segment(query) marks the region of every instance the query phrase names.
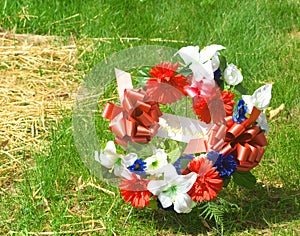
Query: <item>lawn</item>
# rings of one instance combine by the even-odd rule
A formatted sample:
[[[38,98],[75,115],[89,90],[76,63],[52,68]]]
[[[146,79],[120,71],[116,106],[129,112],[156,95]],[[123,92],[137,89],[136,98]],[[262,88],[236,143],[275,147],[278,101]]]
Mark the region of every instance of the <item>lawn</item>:
[[[208,0],[198,1],[168,0],[164,1],[148,0],[73,1],[51,0],[40,1],[26,0],[1,0],[0,5],[0,30],[15,35],[32,34],[52,38],[49,42],[20,47],[20,41],[12,41],[10,46],[0,45],[0,102],[3,108],[0,112],[0,228],[0,234],[25,235],[77,234],[106,235],[257,235],[298,235],[300,231],[300,147],[300,100],[299,66],[300,60],[300,2],[296,0],[276,1],[267,0],[223,1]],[[197,45],[201,48],[210,44],[221,44],[227,48],[224,54],[227,60],[241,67],[244,78],[243,85],[248,88],[249,94],[265,83],[273,83],[271,109],[276,109],[283,103],[285,108],[269,120],[270,132],[267,138],[269,144],[260,165],[252,171],[259,181],[256,187],[249,190],[230,186],[220,194],[232,205],[224,217],[223,230],[212,220],[202,218],[200,208],[195,209],[188,215],[147,208],[138,210],[123,202],[118,189],[105,183],[90,173],[84,164],[75,146],[72,123],[72,108],[76,93],[85,77],[97,64],[110,58],[113,54],[125,49],[149,45],[166,46],[176,49],[190,45]],[[22,124],[10,122],[22,114]],[[29,91],[37,91],[35,96],[20,89],[21,85]],[[40,51],[46,48],[49,52],[46,60]],[[109,134],[104,133],[98,141],[108,139]],[[98,134],[102,134],[103,123],[98,125]],[[40,104],[44,104],[40,112],[33,112]],[[17,103],[21,113],[12,112]],[[51,100],[53,94],[59,95],[52,105]],[[115,92],[113,87],[107,89],[108,93]],[[9,135],[7,128],[11,127]]]

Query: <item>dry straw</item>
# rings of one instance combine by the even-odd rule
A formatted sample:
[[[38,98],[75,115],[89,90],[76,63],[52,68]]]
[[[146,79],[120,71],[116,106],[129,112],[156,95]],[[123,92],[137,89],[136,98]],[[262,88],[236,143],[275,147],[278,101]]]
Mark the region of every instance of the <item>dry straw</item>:
[[[52,36],[24,35],[5,32],[0,33],[0,143],[0,188],[5,181],[6,172],[11,172],[20,165],[28,150],[34,147],[39,148],[41,143],[48,134],[51,122],[58,122],[61,118],[62,110],[69,110],[72,106],[76,92],[84,72],[76,70],[78,50],[74,40],[67,40]]]

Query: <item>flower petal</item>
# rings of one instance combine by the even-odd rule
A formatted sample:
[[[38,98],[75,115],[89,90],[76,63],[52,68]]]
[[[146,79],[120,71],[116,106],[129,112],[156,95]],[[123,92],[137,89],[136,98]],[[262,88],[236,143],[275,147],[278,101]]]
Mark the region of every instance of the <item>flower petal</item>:
[[[126,168],[122,165],[115,165],[114,168],[114,175],[120,177],[127,179],[130,179],[128,180],[132,179],[132,173]]]
[[[115,145],[113,141],[108,141],[104,150],[104,152],[107,152],[116,154],[116,149]]]
[[[269,132],[269,128],[267,120],[265,113],[261,112],[257,120],[255,121],[257,122],[259,127],[263,130],[265,130],[266,134],[270,133]]]
[[[251,114],[255,101],[254,97],[250,95],[242,95],[242,98],[247,105],[247,113]]]
[[[101,152],[100,155],[100,163],[104,166],[109,169],[113,167],[114,164],[119,157],[116,155],[106,155],[105,153]]]
[[[270,83],[259,88],[254,92],[252,96],[254,97],[255,101],[255,102],[254,106],[261,110],[266,108],[268,107],[272,96],[271,94],[272,86]]]
[[[134,153],[130,153],[122,158],[122,164],[127,167],[133,165],[135,161],[136,161],[138,156],[136,156],[138,155]]]
[[[204,63],[209,60],[214,56],[217,51],[222,50],[227,48],[223,47],[225,46],[214,44],[207,46],[203,48],[200,52],[200,62],[203,63]]]
[[[205,78],[212,80],[213,79],[213,75],[212,68],[210,68],[209,69],[209,64],[201,64],[197,62],[198,63],[195,63],[191,64],[189,68],[192,70],[194,76],[194,80],[197,81],[199,81]],[[211,64],[210,66],[211,67]]]
[[[163,192],[161,192],[158,197],[158,198],[160,202],[164,209],[165,208],[166,208],[172,205],[173,203],[169,195]]]
[[[245,101],[248,107],[249,111],[250,114],[254,106],[258,109],[261,110],[262,110],[268,107],[272,96],[271,94],[272,86],[270,83],[259,88],[254,92],[252,96],[248,95],[242,95],[243,100]]]
[[[180,193],[185,193],[189,191],[191,189],[197,178],[197,174],[194,172],[192,172],[186,175],[178,175],[175,182],[177,186],[177,192]]]
[[[153,195],[158,195],[165,189],[168,184],[166,181],[162,180],[152,180],[148,183],[147,188]]]
[[[185,193],[186,194],[178,194],[175,200],[174,205],[174,210],[178,213],[188,213],[192,210],[193,202],[189,195]]]
[[[164,180],[168,182],[170,182],[178,177],[178,175],[175,168],[172,164],[167,164],[169,165],[165,165],[164,168]]]
[[[240,70],[233,64],[229,64],[226,68],[224,72],[224,78],[227,84],[232,85],[236,85],[242,82],[243,78],[243,77]]]
[[[199,63],[199,46],[188,46],[180,49],[176,54],[179,54],[180,56],[184,61],[186,65],[197,62]]]

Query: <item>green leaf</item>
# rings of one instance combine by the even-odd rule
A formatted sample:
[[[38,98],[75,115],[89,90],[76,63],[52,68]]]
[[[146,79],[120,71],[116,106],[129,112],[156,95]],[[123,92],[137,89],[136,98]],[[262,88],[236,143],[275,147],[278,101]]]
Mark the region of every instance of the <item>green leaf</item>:
[[[150,200],[150,202],[148,206],[149,207],[153,209],[158,209],[157,201],[155,200]]]
[[[248,90],[241,85],[243,84],[239,84],[235,86],[235,90],[236,90],[242,94],[247,94],[248,92]]]
[[[168,156],[169,162],[173,164],[181,155],[181,151],[179,147],[177,147],[177,148],[168,153]]]
[[[223,55],[219,55],[219,59],[220,63],[219,67],[222,72],[223,73],[227,66],[227,62],[225,57]]]
[[[129,153],[131,152],[133,153],[137,153],[139,157],[149,157],[153,155],[152,145],[146,145],[138,143],[133,142],[129,142],[126,150],[128,154]]]
[[[144,77],[150,77],[149,72],[151,71],[151,67],[145,66],[146,67],[142,67],[139,71],[138,69],[138,74]]]
[[[178,143],[177,141],[168,139],[169,140],[165,140],[164,144],[164,148],[168,156],[169,163],[173,163],[181,156],[182,152],[181,148]]]
[[[246,188],[252,188],[254,187],[256,183],[256,179],[254,175],[253,176],[251,172],[245,172],[235,171],[232,176],[233,176],[233,180],[236,184]]]
[[[188,67],[185,67],[177,71],[177,73],[179,73],[185,76],[186,77],[193,73],[191,69],[187,66]]]
[[[230,182],[231,178],[231,176],[228,176],[230,177],[224,180],[223,179],[223,183],[224,187],[227,187]]]

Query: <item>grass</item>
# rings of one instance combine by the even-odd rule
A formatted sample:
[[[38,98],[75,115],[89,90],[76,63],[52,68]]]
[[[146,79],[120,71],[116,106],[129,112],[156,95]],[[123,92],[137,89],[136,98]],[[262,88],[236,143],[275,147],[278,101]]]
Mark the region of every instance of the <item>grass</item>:
[[[254,190],[243,190],[232,187],[222,193],[223,197],[238,205],[238,209],[227,214],[225,220],[224,235],[231,235],[296,235],[300,233],[299,153],[300,134],[299,71],[300,26],[299,1],[269,1],[265,0],[251,1],[184,1],[180,0],[168,1],[133,0],[129,1],[76,1],[61,1],[57,0],[33,1],[4,0],[0,2],[0,26],[6,30],[15,30],[19,33],[66,36],[72,35],[76,40],[87,40],[80,49],[78,54],[85,52],[80,59],[77,70],[87,73],[99,62],[120,50],[141,45],[157,45],[178,48],[188,45],[197,45],[201,47],[213,43],[221,44],[227,47],[226,54],[228,61],[236,64],[243,69],[244,83],[251,93],[264,82],[274,82],[271,106],[275,108],[284,103],[286,108],[269,122],[271,131],[268,137],[269,144],[261,164],[253,172],[260,181]],[[2,187],[0,194],[0,234],[27,235],[40,232],[63,232],[73,234],[77,231],[89,233],[94,229],[94,234],[113,235],[189,235],[205,234],[216,235],[221,233],[212,222],[208,221],[209,227],[199,215],[196,208],[190,215],[176,215],[171,213],[146,209],[139,211],[124,203],[115,188],[94,177],[83,164],[73,141],[71,113],[66,111],[61,122],[51,127],[52,133],[44,139],[48,140],[39,152],[32,151],[30,155],[20,159],[22,171],[21,176],[15,176],[9,186]],[[178,42],[158,41],[149,40],[156,38],[176,40]],[[8,156],[2,155],[3,160],[10,160]],[[142,40],[125,39],[138,37]],[[87,38],[102,38],[93,41]]]

